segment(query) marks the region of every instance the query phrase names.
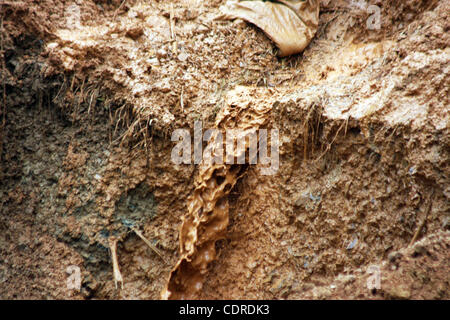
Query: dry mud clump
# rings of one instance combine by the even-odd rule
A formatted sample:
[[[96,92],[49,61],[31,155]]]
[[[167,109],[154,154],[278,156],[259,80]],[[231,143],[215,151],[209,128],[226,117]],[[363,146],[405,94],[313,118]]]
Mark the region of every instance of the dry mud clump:
[[[449,1],[372,1],[381,8],[381,29],[369,30],[365,24],[370,15],[360,1],[321,1],[320,22],[316,37],[301,55],[277,59],[275,47],[259,29],[242,21],[216,21],[222,1],[4,1],[0,5],[2,19],[0,141],[1,170],[0,195],[0,298],[123,298],[154,299],[171,296],[204,299],[233,298],[297,298],[449,299],[449,196],[449,37]],[[176,127],[192,129],[195,120],[203,120],[203,128],[243,126],[254,121],[261,128],[280,130],[280,168],[274,176],[260,175],[261,165],[211,167],[172,164],[170,135]],[[109,239],[118,240],[118,264],[124,280],[123,290],[115,289],[109,245]],[[67,266],[80,266],[82,282],[80,291],[66,289]],[[366,284],[375,269],[380,275],[380,289],[369,290]],[[161,258],[130,229],[137,229],[161,252]],[[194,258],[207,251],[209,258],[196,265]],[[188,238],[195,229],[198,238]]]

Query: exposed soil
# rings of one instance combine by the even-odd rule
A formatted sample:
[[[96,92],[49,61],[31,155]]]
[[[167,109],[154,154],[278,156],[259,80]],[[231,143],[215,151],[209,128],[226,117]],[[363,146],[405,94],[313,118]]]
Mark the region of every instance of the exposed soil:
[[[370,15],[358,1],[322,1],[318,33],[302,54],[279,59],[275,45],[256,27],[243,21],[215,20],[224,1],[34,0],[0,2],[1,27],[0,192],[0,299],[147,299],[172,298],[218,299],[450,299],[450,130],[449,0],[368,1],[381,8],[381,30],[369,30],[365,24]],[[203,128],[253,127],[280,130],[280,167],[275,175],[261,175],[261,164],[214,166],[174,164],[171,160],[173,129],[194,127],[195,120],[203,120]],[[109,240],[117,240],[117,256],[124,287],[115,288]],[[81,267],[81,290],[67,289],[68,266]],[[367,288],[375,267],[380,273],[380,289]],[[132,229],[139,230],[161,254],[151,249]]]

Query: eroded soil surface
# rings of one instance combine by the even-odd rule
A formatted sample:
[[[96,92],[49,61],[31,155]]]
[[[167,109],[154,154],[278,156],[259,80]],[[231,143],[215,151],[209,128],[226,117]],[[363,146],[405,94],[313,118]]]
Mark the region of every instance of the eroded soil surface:
[[[241,20],[227,21],[217,19],[224,1],[29,0],[0,2],[1,25],[0,196],[0,299],[151,299],[170,298],[221,299],[449,299],[450,285],[450,141],[449,128],[450,48],[449,0],[368,1],[380,8],[381,29],[367,29],[368,12],[365,1],[321,1],[320,22],[316,36],[302,54],[284,58],[277,57],[275,45],[256,27]],[[204,128],[262,128],[279,130],[280,149],[279,170],[273,175],[261,175],[261,164],[213,166],[174,164],[171,160],[173,129],[187,128],[193,133],[195,121],[202,121]],[[117,241],[117,256],[124,288],[114,286],[110,240]],[[70,265],[81,269],[81,290],[67,289]],[[380,275],[380,288],[370,290],[366,284]],[[162,256],[153,251],[132,229],[138,230]]]

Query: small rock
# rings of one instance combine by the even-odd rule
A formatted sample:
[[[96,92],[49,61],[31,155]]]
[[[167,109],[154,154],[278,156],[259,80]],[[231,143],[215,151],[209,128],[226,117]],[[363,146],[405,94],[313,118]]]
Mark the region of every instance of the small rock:
[[[189,55],[185,53],[180,53],[178,56],[178,60],[181,62],[185,62],[188,59]]]
[[[357,237],[356,239],[355,237],[351,243],[350,242],[346,249],[349,250],[353,249],[356,245],[358,241]]]
[[[198,17],[199,13],[195,10],[193,10],[185,9],[184,14],[184,18],[189,21],[189,20],[193,20]]]
[[[123,242],[123,247],[124,251],[128,252],[132,252],[135,248],[136,246],[136,242],[131,239],[133,238],[129,239],[128,240]]]
[[[235,19],[233,22],[234,25],[237,26],[245,27],[246,26],[246,22],[244,20],[240,19]]]
[[[283,287],[283,284],[284,280],[282,279],[278,279],[271,287],[269,290],[274,294],[278,293]]]
[[[417,244],[414,247],[414,256],[423,255],[427,252],[426,248],[423,245]]]
[[[257,261],[249,260],[246,265],[250,270],[252,270],[258,265]]]
[[[446,216],[447,217],[444,217],[442,225],[442,228],[445,230],[449,230],[450,228],[450,217]]]
[[[203,25],[199,25],[197,28],[197,33],[205,33],[209,31],[209,28],[208,27]]]
[[[304,197],[299,197],[296,201],[295,199],[294,205],[297,207],[305,207],[303,206],[307,203],[306,202]]]
[[[392,263],[393,263],[398,259],[402,257],[402,254],[398,252],[394,252],[396,251],[389,253],[388,258],[388,260]]]
[[[169,81],[170,80],[166,78],[159,81],[154,84],[154,88],[159,91],[163,93],[167,93],[171,91],[171,87]]]
[[[144,34],[142,27],[134,27],[127,30],[126,35],[128,37],[134,40],[136,40]]]
[[[204,43],[209,44],[213,44],[214,42],[214,38],[210,37],[206,38],[204,41]]]
[[[411,295],[410,289],[402,285],[398,285],[400,286],[395,286],[391,288],[387,292],[391,299],[399,299],[403,300],[410,299]]]
[[[310,192],[309,195],[309,199],[315,202],[319,201],[321,200],[321,196],[319,195],[316,196],[314,195]]]
[[[161,59],[162,58],[166,58],[167,56],[167,52],[164,48],[160,48],[162,49],[157,50],[156,54],[157,58]]]
[[[332,293],[330,289],[326,287],[317,287],[313,289],[313,295],[315,299],[326,299],[330,297]]]
[[[149,59],[148,58],[147,63],[151,65],[156,65],[156,66],[160,65],[159,59],[155,57],[153,58]]]
[[[350,274],[346,275],[347,274],[342,274],[338,276],[336,280],[341,283],[345,285],[347,285],[353,283],[356,279],[356,277],[354,275]]]
[[[58,47],[59,44],[55,42],[51,42],[53,43],[49,43],[47,46],[48,49],[51,50],[52,50]]]
[[[138,15],[138,13],[136,11],[130,10],[127,15],[129,16],[127,17],[134,19],[132,18],[136,18]]]
[[[289,282],[286,278],[283,278],[276,281],[275,282],[269,290],[274,294],[282,293],[279,295],[284,296],[285,296],[289,294],[291,288],[291,284]]]

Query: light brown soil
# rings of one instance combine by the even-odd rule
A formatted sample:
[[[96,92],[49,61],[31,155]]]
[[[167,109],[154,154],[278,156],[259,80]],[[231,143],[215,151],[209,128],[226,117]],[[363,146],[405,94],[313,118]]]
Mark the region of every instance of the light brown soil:
[[[199,191],[194,181],[217,179],[217,174],[203,176],[198,165],[173,165],[171,134],[175,128],[193,128],[194,120],[202,120],[204,128],[245,122],[242,114],[225,113],[231,108],[268,110],[261,125],[280,130],[280,169],[273,177],[259,174],[259,164],[239,167],[231,188],[219,196],[228,203],[228,210],[222,214],[224,230],[212,236],[216,259],[207,265],[200,290],[185,293],[194,299],[449,299],[450,273],[449,95],[450,81],[449,0],[370,1],[381,8],[382,30],[367,30],[368,12],[351,6],[351,1],[321,1],[320,30],[303,54],[278,59],[273,43],[255,27],[244,22],[214,20],[223,1],[37,0],[0,2],[1,33],[0,186],[0,299],[159,299],[169,283],[169,275],[181,257],[179,234],[183,216],[189,219],[188,205]],[[108,238],[118,238],[118,260],[124,283],[123,289],[115,289]],[[79,292],[67,289],[67,266],[80,266],[83,284]],[[374,265],[380,269],[381,290],[367,289],[368,272]],[[68,7],[75,4],[80,8],[81,24],[75,28],[68,25]],[[163,260],[126,226],[131,223],[162,252]]]

